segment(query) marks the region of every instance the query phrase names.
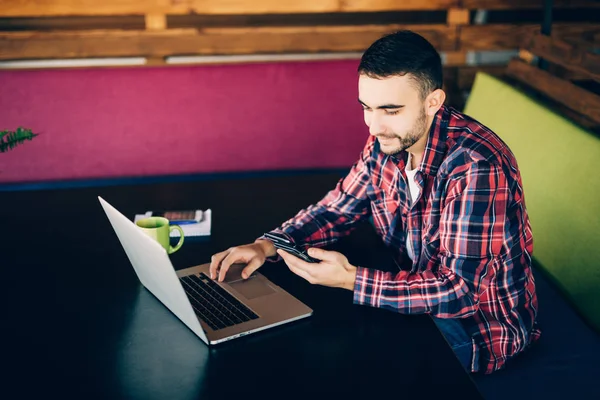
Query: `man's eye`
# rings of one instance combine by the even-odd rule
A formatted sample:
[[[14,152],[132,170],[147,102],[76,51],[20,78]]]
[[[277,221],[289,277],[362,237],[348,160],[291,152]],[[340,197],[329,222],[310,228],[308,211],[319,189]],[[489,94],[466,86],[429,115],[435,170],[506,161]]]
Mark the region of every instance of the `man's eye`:
[[[386,114],[389,115],[396,115],[398,114],[400,110],[386,110]]]

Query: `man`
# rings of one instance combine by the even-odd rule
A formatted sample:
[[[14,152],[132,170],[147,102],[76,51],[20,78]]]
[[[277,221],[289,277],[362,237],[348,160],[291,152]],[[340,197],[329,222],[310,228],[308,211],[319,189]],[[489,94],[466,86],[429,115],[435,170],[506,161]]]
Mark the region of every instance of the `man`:
[[[353,290],[355,303],[388,309],[407,314],[430,313],[466,370],[490,373],[499,369],[540,336],[536,326],[537,300],[531,267],[532,235],[516,160],[507,146],[490,130],[471,118],[444,105],[445,95],[442,89],[442,67],[439,55],[430,43],[412,31],[400,31],[377,40],[363,55],[359,67],[358,93],[370,134],[361,156],[348,173],[322,200],[302,211],[275,230],[297,244],[309,247],[308,254],[321,262],[309,263],[280,250],[263,237],[251,243],[213,255],[210,268],[212,278],[222,280],[231,263],[247,263],[242,275],[246,278],[269,258],[280,256],[292,272],[314,284]],[[319,248],[351,232],[356,222],[370,217],[386,245],[395,251],[401,269],[393,273],[351,265],[343,254]]]

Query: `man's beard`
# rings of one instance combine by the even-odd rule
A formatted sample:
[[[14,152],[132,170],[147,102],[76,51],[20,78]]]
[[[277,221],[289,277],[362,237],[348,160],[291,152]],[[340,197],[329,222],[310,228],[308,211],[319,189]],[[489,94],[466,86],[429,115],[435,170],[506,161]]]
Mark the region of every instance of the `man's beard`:
[[[383,152],[388,155],[394,155],[403,151],[415,144],[425,133],[427,121],[427,116],[424,108],[410,131],[408,131],[404,138],[396,134],[386,135],[378,135],[378,137],[389,139],[399,139],[400,143],[394,148],[390,150],[386,150],[382,149],[382,153]]]

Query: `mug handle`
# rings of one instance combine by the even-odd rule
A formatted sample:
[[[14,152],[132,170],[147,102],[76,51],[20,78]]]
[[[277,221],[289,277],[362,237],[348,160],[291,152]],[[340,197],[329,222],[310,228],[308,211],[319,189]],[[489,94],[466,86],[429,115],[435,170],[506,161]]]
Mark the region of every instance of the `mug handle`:
[[[172,232],[174,228],[180,232],[180,238],[178,242],[175,247],[171,246],[170,247],[168,253],[169,254],[171,254],[179,250],[182,245],[184,241],[184,233],[181,227],[177,225],[170,225],[170,232]]]

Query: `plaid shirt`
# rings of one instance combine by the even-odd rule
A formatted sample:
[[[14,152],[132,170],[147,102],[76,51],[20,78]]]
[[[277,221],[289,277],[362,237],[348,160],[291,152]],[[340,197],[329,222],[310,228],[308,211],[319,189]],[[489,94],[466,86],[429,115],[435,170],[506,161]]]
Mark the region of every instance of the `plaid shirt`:
[[[517,162],[508,147],[491,131],[472,119],[448,107],[442,107],[437,114],[431,128],[423,158],[415,178],[421,193],[412,207],[405,171],[407,151],[392,157],[381,152],[377,140],[371,135],[360,157],[345,177],[319,202],[301,211],[275,231],[286,235],[295,242],[319,248],[351,232],[356,222],[372,216],[375,228],[387,246],[394,250],[400,267],[396,274],[358,266],[354,291],[354,302],[408,314],[427,313],[440,318],[460,318],[466,331],[473,337],[473,354],[472,371],[482,370],[490,373],[503,367],[506,361],[521,351],[538,338],[540,333],[536,326],[537,300],[531,266],[533,243]],[[409,231],[415,258],[412,262],[406,255],[406,233]],[[475,352],[479,354],[480,366],[475,365]]]

